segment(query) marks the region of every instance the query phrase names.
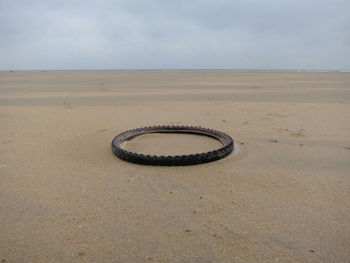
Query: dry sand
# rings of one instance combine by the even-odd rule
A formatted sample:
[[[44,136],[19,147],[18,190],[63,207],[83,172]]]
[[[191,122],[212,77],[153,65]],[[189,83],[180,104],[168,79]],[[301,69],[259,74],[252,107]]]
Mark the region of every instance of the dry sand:
[[[0,78],[0,262],[262,262],[350,262],[350,73],[324,72],[182,71],[92,71],[85,72],[1,72]],[[110,144],[113,137],[124,130],[156,124],[182,124],[199,125],[224,131],[233,137],[239,151],[220,161],[202,165],[185,167],[156,167],[131,164],[118,159],[111,153]],[[195,138],[184,135],[149,135],[129,143],[130,149],[155,153],[205,150],[216,146],[216,142],[205,137]]]

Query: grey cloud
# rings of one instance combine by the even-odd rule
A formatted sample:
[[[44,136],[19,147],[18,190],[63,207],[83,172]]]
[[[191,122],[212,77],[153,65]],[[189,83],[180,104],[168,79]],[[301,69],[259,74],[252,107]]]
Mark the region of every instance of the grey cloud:
[[[274,68],[344,69],[350,68],[350,1],[332,0],[312,1],[308,0],[282,1],[273,0],[259,1],[240,0],[236,1],[217,0],[169,1],[152,0],[144,1],[131,0],[127,1],[22,1],[0,1],[0,69],[80,69],[129,68]]]

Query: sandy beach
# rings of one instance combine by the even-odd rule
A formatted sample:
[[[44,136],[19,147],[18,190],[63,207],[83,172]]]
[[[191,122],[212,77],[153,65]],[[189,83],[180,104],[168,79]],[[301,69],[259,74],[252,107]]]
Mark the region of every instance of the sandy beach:
[[[350,262],[350,72],[224,71],[90,71],[58,72],[0,72],[0,262],[213,262]],[[122,131],[152,125],[160,124],[201,126],[222,131],[230,135],[235,141],[235,152],[225,159],[202,165],[182,167],[160,167],[131,164],[118,159],[113,155],[110,145],[112,138]],[[216,141],[202,136],[153,134],[141,137],[127,143],[128,150],[156,154],[175,154],[205,151],[219,146]]]

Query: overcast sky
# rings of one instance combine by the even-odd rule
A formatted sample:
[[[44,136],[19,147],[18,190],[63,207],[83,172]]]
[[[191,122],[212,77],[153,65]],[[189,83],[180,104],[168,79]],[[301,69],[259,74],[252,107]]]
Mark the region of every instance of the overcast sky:
[[[67,69],[116,69],[231,68],[262,69],[350,69],[350,0],[344,0],[201,0],[86,0],[82,1],[18,0],[0,0],[0,70]]]

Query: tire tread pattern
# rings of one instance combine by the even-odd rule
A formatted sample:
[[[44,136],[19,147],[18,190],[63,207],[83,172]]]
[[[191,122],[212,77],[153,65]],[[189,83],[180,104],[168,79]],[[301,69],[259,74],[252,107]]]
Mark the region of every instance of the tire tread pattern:
[[[201,127],[187,126],[173,126],[164,125],[160,126],[152,126],[134,129],[118,134],[112,141],[112,151],[117,157],[128,162],[146,165],[171,166],[179,166],[192,165],[212,162],[223,158],[229,155],[234,150],[234,140],[228,135],[219,131]],[[127,151],[121,147],[121,143],[124,141],[130,140],[135,137],[143,134],[152,133],[163,133],[161,132],[176,133],[190,133],[209,136],[221,141],[223,145],[221,148],[211,151],[200,153],[184,155],[148,155]]]

